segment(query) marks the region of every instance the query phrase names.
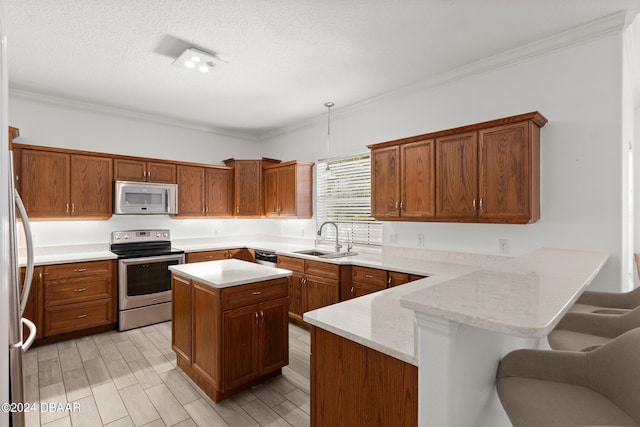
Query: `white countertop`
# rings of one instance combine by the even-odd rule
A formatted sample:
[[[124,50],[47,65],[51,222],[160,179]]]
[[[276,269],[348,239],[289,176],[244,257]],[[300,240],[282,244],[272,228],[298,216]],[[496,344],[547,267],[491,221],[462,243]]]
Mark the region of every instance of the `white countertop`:
[[[216,288],[223,288],[280,278],[290,276],[292,272],[285,269],[275,268],[250,262],[233,259],[220,260],[169,266],[170,271]]]
[[[304,321],[417,366],[415,327],[415,312],[518,336],[544,336],[553,328],[605,263],[609,254],[600,252],[548,249],[540,249],[516,258],[488,259],[475,265],[439,263],[422,260],[408,260],[434,275],[428,278],[305,313]]]

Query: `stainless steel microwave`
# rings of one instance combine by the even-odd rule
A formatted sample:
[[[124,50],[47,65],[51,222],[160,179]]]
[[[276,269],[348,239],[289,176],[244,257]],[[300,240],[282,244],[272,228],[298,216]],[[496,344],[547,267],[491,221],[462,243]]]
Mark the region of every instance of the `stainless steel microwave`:
[[[115,181],[114,196],[114,214],[178,214],[177,201],[178,192],[176,184],[169,184],[138,182],[123,181]]]

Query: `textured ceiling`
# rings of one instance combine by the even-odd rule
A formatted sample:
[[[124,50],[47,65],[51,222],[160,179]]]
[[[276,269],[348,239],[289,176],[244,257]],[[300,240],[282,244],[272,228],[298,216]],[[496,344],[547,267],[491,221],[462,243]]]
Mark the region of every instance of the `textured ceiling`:
[[[264,0],[6,0],[10,88],[180,120],[206,128],[230,130],[257,135],[325,114],[324,101],[333,101],[338,109],[543,38],[626,9],[640,9],[640,0]],[[187,46],[217,53],[230,62],[204,75],[171,66],[172,62]]]

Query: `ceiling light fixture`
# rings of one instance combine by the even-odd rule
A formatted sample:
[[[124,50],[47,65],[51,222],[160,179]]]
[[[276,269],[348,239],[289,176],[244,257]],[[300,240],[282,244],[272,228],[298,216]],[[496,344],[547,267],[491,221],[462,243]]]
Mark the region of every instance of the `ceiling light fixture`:
[[[324,105],[328,110],[328,114],[327,119],[328,117],[327,132],[327,153],[330,153],[330,139],[331,139],[330,135],[331,115],[331,108],[335,105],[334,103],[329,101],[330,102],[325,102]]]
[[[214,53],[210,53],[194,48],[187,48],[172,64],[178,67],[194,70],[204,73],[208,73],[211,68],[221,64],[228,63],[228,61],[222,59]]]

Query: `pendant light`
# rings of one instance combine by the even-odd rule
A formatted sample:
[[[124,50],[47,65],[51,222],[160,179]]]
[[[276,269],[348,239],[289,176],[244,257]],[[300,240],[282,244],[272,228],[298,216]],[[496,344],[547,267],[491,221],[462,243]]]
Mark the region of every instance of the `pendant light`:
[[[330,134],[331,120],[331,108],[335,105],[333,102],[329,101],[324,103],[324,106],[327,107],[327,138],[327,156],[330,152],[330,148],[331,138]]]

